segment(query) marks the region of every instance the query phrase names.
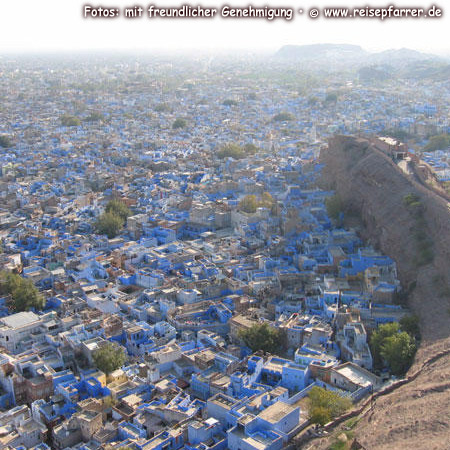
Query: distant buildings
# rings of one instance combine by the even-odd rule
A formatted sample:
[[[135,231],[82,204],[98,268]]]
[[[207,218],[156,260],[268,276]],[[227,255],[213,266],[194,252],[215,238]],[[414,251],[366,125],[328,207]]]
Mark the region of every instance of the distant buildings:
[[[415,87],[401,86],[394,95],[388,86],[383,99],[378,89],[360,85],[343,88],[342,99],[332,107],[317,108],[305,96],[295,94],[276,78],[255,82],[246,69],[213,63],[205,72],[185,66],[173,66],[158,58],[141,64],[100,62],[50,63],[0,61],[3,115],[0,132],[13,135],[14,146],[0,153],[0,263],[3,270],[18,273],[32,281],[47,301],[43,311],[13,312],[10,297],[0,297],[0,448],[46,450],[52,449],[111,450],[129,447],[138,450],[281,449],[309,422],[303,399],[313,385],[324,386],[356,401],[382,386],[378,377],[370,372],[373,363],[367,337],[379,324],[399,320],[407,311],[393,302],[401,289],[394,260],[366,246],[353,230],[338,229],[327,213],[326,199],[334,194],[315,187],[321,168],[316,159],[329,133],[381,133],[398,119],[398,128],[418,126],[420,111],[409,108],[411,95],[421,95]],[[240,332],[262,322],[281,332],[284,339],[281,355],[273,355],[247,348]],[[112,198],[124,202],[132,212],[115,238],[96,234],[95,222]],[[122,346],[128,355],[124,366],[106,375],[95,368],[95,352],[110,341]],[[229,142],[256,145],[256,154],[237,159],[217,157],[218,148]],[[247,213],[239,205],[246,195],[267,196],[272,202]],[[424,128],[443,114],[441,107],[425,108]],[[439,171],[445,164],[445,153],[424,156]],[[405,148],[384,138],[385,149],[401,158]],[[189,119],[186,129],[174,130],[171,123],[181,114]],[[80,125],[62,125],[62,114],[76,115]],[[271,118],[283,110],[296,119],[278,123]],[[327,96],[324,88],[312,88],[311,93],[321,102]]]

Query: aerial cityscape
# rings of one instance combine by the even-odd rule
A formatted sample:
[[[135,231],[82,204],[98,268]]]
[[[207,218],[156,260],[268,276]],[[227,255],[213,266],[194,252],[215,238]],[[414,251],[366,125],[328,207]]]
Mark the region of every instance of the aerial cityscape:
[[[405,377],[420,343],[423,315],[407,301],[416,288],[397,264],[409,264],[418,272],[432,266],[440,250],[448,253],[448,223],[442,230],[447,246],[436,243],[426,218],[431,214],[419,189],[408,185],[397,208],[411,214],[411,223],[403,233],[412,233],[413,256],[405,263],[385,253],[375,239],[366,236],[371,219],[339,190],[338,163],[328,161],[337,151],[378,154],[403,180],[410,180],[441,200],[449,198],[449,66],[407,50],[389,54],[392,67],[367,63],[357,46],[317,46],[307,70],[296,64],[296,58],[308,58],[309,47],[284,47],[269,61],[258,59],[136,57],[4,57],[1,61],[1,225],[0,332],[1,354],[0,437],[2,448],[63,449],[277,449],[328,433],[322,427],[375,396]],[[448,305],[440,310],[444,335],[449,319],[448,265],[432,279]],[[363,65],[324,71],[320,51],[329,62],[343,51],[349,59],[363,58]],[[360,416],[349,413],[350,424],[334,443],[348,449]],[[359,158],[353,155],[345,164],[350,171]],[[362,174],[370,186],[370,172]]]
[[[221,450],[450,448],[450,85],[450,61],[442,56],[406,49],[369,52],[355,44],[286,45],[271,53],[213,54],[116,53],[2,54],[0,62],[0,450]]]

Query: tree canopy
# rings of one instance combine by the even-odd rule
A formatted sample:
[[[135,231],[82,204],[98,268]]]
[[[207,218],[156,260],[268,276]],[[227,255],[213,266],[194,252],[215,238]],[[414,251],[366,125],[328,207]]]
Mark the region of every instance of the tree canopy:
[[[6,135],[0,135],[0,147],[4,148],[8,148],[12,146],[13,145],[12,141],[10,137]]]
[[[336,103],[338,98],[338,96],[336,92],[331,92],[327,93],[325,100],[326,103]]]
[[[242,146],[238,144],[234,143],[227,143],[219,148],[216,154],[218,158],[223,159],[229,157],[236,159],[241,159],[247,157],[248,155],[252,155],[256,154],[259,150],[257,146],[251,143],[247,143]]]
[[[79,118],[75,116],[66,114],[65,113],[62,117],[61,115],[61,124],[66,127],[79,126],[81,125],[81,122]]]
[[[257,153],[260,149],[259,147],[252,143],[246,143],[243,147],[244,152],[248,155],[248,154],[253,155]]]
[[[102,215],[100,215],[95,224],[95,228],[97,232],[101,234],[105,234],[111,239],[118,235],[123,227],[128,216],[131,215],[131,211],[129,209],[122,201],[116,199],[112,199],[106,206],[105,211]]]
[[[160,103],[156,105],[155,104],[154,110],[157,112],[165,112],[170,111],[170,106],[166,103]]]
[[[380,353],[389,365],[391,372],[395,375],[404,375],[412,363],[416,350],[416,345],[413,338],[408,333],[403,331],[388,337],[384,339]]]
[[[415,355],[416,347],[414,336],[410,335],[407,331],[400,331],[400,327],[399,323],[395,322],[378,326],[378,330],[374,331],[370,340],[370,345],[373,357],[374,367],[379,369],[383,367],[384,361],[388,364],[391,370],[394,375],[402,375],[407,371],[411,364]],[[414,320],[403,320],[403,326],[412,331],[417,331],[415,325],[413,325]]]
[[[439,135],[431,136],[427,144],[424,148],[425,151],[444,150],[450,147],[450,135],[445,134],[441,134]]]
[[[318,386],[314,386],[308,393],[309,403],[309,415],[311,422],[323,425],[329,422],[335,418],[341,415],[350,408],[352,403],[350,399],[342,397],[335,392],[327,390]]]
[[[272,121],[277,122],[281,122],[290,121],[294,120],[294,116],[290,113],[286,112],[281,112],[272,117]]]
[[[100,234],[106,234],[110,240],[111,239],[118,235],[123,226],[124,223],[120,216],[110,213],[106,212],[100,215],[95,224],[96,231]]]
[[[263,350],[265,352],[272,353],[276,353],[282,348],[284,341],[283,331],[271,327],[266,323],[254,324],[251,328],[239,331],[239,336],[249,348],[253,351]]]
[[[409,132],[401,128],[391,128],[386,131],[385,134],[389,136],[398,140],[403,141],[410,139],[410,138],[414,136]]]
[[[125,364],[126,357],[124,348],[118,344],[110,342],[108,342],[93,352],[93,359],[96,367],[107,375],[121,367]]]
[[[329,217],[335,220],[338,220],[340,213],[343,212],[344,206],[344,205],[341,198],[340,198],[337,194],[333,196],[326,199],[325,204],[327,211]]]
[[[41,310],[45,305],[45,300],[33,283],[30,279],[26,279],[17,274],[2,272],[0,275],[0,292],[4,295],[11,295],[14,305],[14,309],[18,312],[23,311],[27,311],[31,309]]]
[[[172,125],[173,130],[185,128],[187,127],[187,123],[186,119],[182,118],[176,118]]]
[[[86,122],[96,122],[104,120],[104,116],[101,112],[97,111],[93,111],[83,120]]]
[[[401,318],[399,323],[400,325],[401,330],[406,332],[411,336],[417,339],[420,339],[420,335],[419,318],[417,315],[413,314],[414,315],[406,315]]]
[[[223,101],[223,105],[226,106],[236,106],[238,105],[238,101],[237,101],[233,99],[226,99]]]
[[[274,200],[270,193],[264,192],[260,198],[252,194],[243,197],[238,206],[241,211],[251,214],[256,212],[257,208],[261,207],[268,208],[272,208],[274,204]]]
[[[244,212],[251,214],[251,213],[255,213],[258,205],[257,197],[254,195],[246,195],[239,203],[239,209]]]
[[[116,199],[112,199],[114,200],[109,201],[105,209],[106,213],[110,213],[115,215],[119,217],[124,221],[131,215],[131,212],[129,208],[121,201]]]
[[[399,332],[399,324],[396,322],[384,324],[379,326],[377,330],[372,333],[370,340],[370,345],[373,358],[373,363],[374,367],[380,369],[383,365],[383,359],[381,355],[381,348],[386,338],[391,336]]]

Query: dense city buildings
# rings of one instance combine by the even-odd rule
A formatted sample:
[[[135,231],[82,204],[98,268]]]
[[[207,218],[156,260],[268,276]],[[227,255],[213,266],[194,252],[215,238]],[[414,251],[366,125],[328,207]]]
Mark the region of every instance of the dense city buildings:
[[[368,83],[345,71],[331,75],[284,68],[276,62],[198,59],[173,61],[166,58],[4,58],[0,60],[0,135],[5,136],[0,154],[0,350],[0,449],[142,450],[280,449],[312,423],[307,398],[313,387],[321,387],[355,403],[383,387],[392,375],[400,376],[386,353],[375,353],[371,340],[381,325],[402,323],[412,315],[405,306],[405,291],[398,279],[396,262],[363,240],[354,228],[346,226],[337,194],[319,188],[322,167],[318,159],[333,133],[364,135],[382,148],[406,170],[417,158],[436,172],[436,182],[448,182],[449,146],[417,155],[430,135],[449,134],[448,80],[424,84],[414,79]],[[378,138],[400,133],[410,144],[400,144],[397,137]]]

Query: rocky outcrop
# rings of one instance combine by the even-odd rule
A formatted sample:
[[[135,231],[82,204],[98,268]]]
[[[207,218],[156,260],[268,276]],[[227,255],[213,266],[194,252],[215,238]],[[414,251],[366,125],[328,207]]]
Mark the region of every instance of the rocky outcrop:
[[[420,365],[431,356],[450,348],[450,210],[447,202],[398,168],[391,158],[366,139],[343,136],[336,136],[330,140],[328,149],[321,152],[321,161],[324,165],[323,182],[326,187],[335,189],[343,202],[348,216],[359,218],[361,236],[378,247],[397,262],[398,272],[401,283],[409,292],[408,301],[410,306],[420,317],[422,342],[411,370],[420,372],[414,380],[391,394],[378,399],[372,412],[362,420],[357,430],[358,440],[365,449],[446,448],[450,434],[450,390],[447,385],[450,374],[450,355],[444,355],[435,364],[419,369]]]
[[[323,182],[336,191],[343,201],[348,214],[359,217],[363,237],[395,260],[397,264],[400,281],[405,288],[410,290],[409,304],[420,316],[424,342],[432,342],[450,336],[450,210],[446,201],[408,176],[384,153],[367,140],[345,136],[336,136],[330,140],[328,149],[321,152],[321,162],[325,164],[323,172]]]

